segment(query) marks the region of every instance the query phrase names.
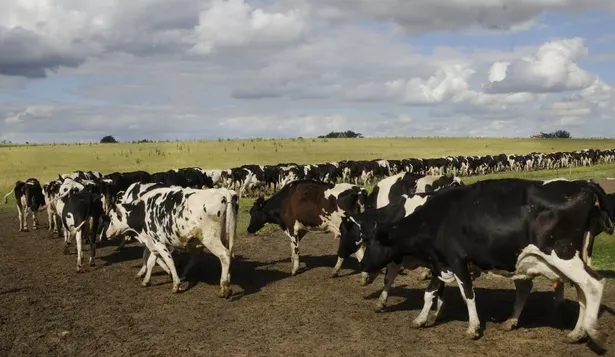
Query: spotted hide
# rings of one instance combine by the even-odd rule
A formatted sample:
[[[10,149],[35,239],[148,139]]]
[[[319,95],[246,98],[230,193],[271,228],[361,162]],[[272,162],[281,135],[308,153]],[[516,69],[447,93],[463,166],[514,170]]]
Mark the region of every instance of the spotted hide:
[[[403,257],[411,257],[419,264],[430,268],[433,274],[424,296],[424,307],[412,324],[416,326],[425,326],[434,299],[437,298],[436,317],[443,303],[442,296],[444,283],[457,282],[468,309],[469,323],[466,333],[472,340],[481,336],[470,267],[514,280],[517,295],[512,316],[503,324],[504,329],[515,328],[533,284],[533,279],[538,276],[573,284],[577,290],[580,308],[575,329],[567,335],[570,341],[578,342],[589,336],[598,347],[603,346],[606,337],[598,328],[598,315],[604,289],[605,279],[587,265],[581,257],[586,234],[593,230],[592,223],[603,210],[609,221],[608,234],[613,232],[613,210],[603,189],[595,183],[586,181],[553,181],[545,184],[541,181],[517,179],[482,180],[470,185],[452,188],[435,194],[413,213],[394,224],[387,234],[363,235],[366,248],[361,264],[362,272],[377,272],[391,262]],[[599,204],[596,211],[596,200]]]
[[[113,205],[109,214],[110,222],[106,231],[108,238],[133,230],[151,253],[147,260],[146,272],[142,285],[147,286],[150,280],[153,267],[156,263],[156,259],[161,259],[170,271],[173,281],[172,292],[182,291],[171,253],[175,250],[207,249],[219,258],[222,268],[220,282],[220,296],[227,298],[231,297],[230,276],[231,257],[237,224],[238,196],[235,191],[224,189],[198,189],[171,187],[153,189],[129,203]]]

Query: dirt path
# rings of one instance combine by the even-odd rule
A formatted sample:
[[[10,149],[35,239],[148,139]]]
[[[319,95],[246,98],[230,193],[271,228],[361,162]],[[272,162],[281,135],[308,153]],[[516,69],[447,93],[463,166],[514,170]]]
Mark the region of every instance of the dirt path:
[[[62,255],[62,239],[50,238],[46,230],[23,233],[17,232],[16,213],[0,214],[0,324],[0,356],[282,356],[313,355],[384,356],[529,356],[594,355],[585,344],[571,345],[563,343],[566,333],[574,327],[578,310],[574,289],[566,287],[566,301],[559,323],[551,311],[552,290],[548,284],[538,282],[522,316],[519,330],[502,333],[497,327],[511,312],[515,295],[512,282],[482,278],[476,282],[479,316],[487,328],[479,341],[466,340],[467,312],[457,287],[448,287],[445,293],[445,306],[437,326],[418,330],[410,329],[410,323],[422,306],[424,282],[411,273],[399,277],[392,292],[387,312],[376,314],[373,309],[382,284],[382,274],[371,286],[361,287],[355,270],[359,265],[353,260],[346,263],[340,278],[332,279],[328,277],[335,262],[335,244],[330,235],[310,233],[304,240],[301,248],[303,273],[290,277],[289,241],[280,233],[259,237],[242,237],[237,244],[237,258],[232,267],[233,301],[225,301],[217,297],[220,264],[211,254],[203,254],[199,268],[192,276],[196,284],[184,293],[172,295],[170,279],[157,268],[150,288],[143,288],[134,276],[140,267],[141,248],[132,243],[119,253],[114,244],[98,249],[97,267],[80,274],[75,272],[76,255]],[[600,320],[602,331],[609,333],[615,328],[615,317],[608,307],[615,306],[614,283],[609,280],[603,301],[605,307]],[[615,336],[608,341],[607,347],[615,356]]]

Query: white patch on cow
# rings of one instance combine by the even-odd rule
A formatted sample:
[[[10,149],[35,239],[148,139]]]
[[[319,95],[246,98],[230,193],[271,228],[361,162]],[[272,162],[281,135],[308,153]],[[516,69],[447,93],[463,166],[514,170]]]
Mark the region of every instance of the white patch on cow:
[[[442,175],[429,175],[418,179],[416,183],[416,193],[425,193],[426,187],[428,185],[433,185],[434,182],[442,177]]]
[[[339,228],[341,225],[343,217],[346,217],[345,212],[339,208],[330,214],[327,214],[323,208],[322,215],[319,216],[322,222],[320,226],[317,227],[317,229],[322,230],[333,233],[335,239],[339,239],[340,233]]]
[[[579,294],[579,301],[581,308],[578,319],[576,328],[568,336],[575,341],[580,336],[584,336],[585,332],[600,346],[604,339],[604,335],[597,330],[597,319],[605,283],[605,279],[599,280],[596,279],[586,271],[585,264],[577,251],[571,259],[566,260],[558,257],[554,250],[549,254],[544,253],[536,246],[531,244],[523,249],[517,260],[517,275],[513,278],[532,278],[538,275],[545,276],[552,280],[556,280],[570,281],[580,290]],[[560,272],[564,276],[559,276],[556,272]],[[585,309],[583,309],[583,303],[585,303]]]
[[[337,198],[338,198],[340,194],[357,186],[352,184],[346,183],[340,183],[335,185],[333,188],[325,190],[324,193],[324,197],[327,198],[331,195],[332,195]]]
[[[552,182],[563,181],[569,181],[569,179],[561,177],[560,178],[556,178],[543,181],[543,185],[545,185]]]
[[[422,197],[418,195],[414,195],[413,197],[407,198],[404,204],[405,213],[405,217],[409,216],[412,213],[420,206],[421,206],[426,202],[427,198],[426,196]]]
[[[450,283],[454,282],[456,278],[455,277],[453,273],[449,270],[443,270],[438,278],[439,279],[444,282],[446,283]]]
[[[403,172],[398,174],[390,176],[378,182],[377,186],[378,190],[376,200],[376,208],[382,208],[390,203],[389,198],[389,194],[392,186],[397,182],[403,178],[403,176],[407,173]]]

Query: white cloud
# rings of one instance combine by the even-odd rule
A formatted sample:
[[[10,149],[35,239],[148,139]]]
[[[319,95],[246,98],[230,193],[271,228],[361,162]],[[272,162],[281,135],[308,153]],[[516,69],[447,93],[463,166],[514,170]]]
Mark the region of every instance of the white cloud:
[[[285,13],[267,12],[259,8],[254,9],[242,0],[214,0],[210,8],[200,13],[199,18],[199,23],[195,28],[197,42],[192,48],[193,53],[208,54],[214,52],[217,48],[249,46],[265,46],[287,44],[299,38],[305,30],[304,15],[301,10],[294,9]]]
[[[527,135],[539,130],[552,130],[553,126],[574,127],[573,135],[615,134],[594,125],[612,120],[615,104],[613,87],[588,65],[596,42],[577,37],[552,39],[540,32],[539,14],[546,12],[565,12],[574,18],[574,13],[590,9],[612,10],[613,1],[538,0],[534,1],[455,0],[415,1],[389,0],[174,0],[99,1],[93,0],[0,0],[0,138],[25,141],[48,140],[52,141],[93,140],[110,133],[124,140],[147,138],[152,139],[319,135],[331,130],[356,130],[366,135]],[[461,41],[448,40],[453,34],[487,32],[504,45],[475,46],[471,36],[459,37]],[[529,31],[523,46],[510,46],[510,37],[497,37],[498,33]],[[416,39],[423,34],[446,33],[445,40],[429,47],[430,36]]]
[[[560,92],[566,90],[573,90],[586,88],[593,83],[596,77],[578,66],[576,62],[587,55],[587,49],[584,45],[584,40],[579,38],[561,40],[546,43],[539,48],[535,55],[517,59],[511,62],[495,62],[489,71],[489,84],[485,87],[489,92],[496,93],[533,92],[537,93],[546,92]]]

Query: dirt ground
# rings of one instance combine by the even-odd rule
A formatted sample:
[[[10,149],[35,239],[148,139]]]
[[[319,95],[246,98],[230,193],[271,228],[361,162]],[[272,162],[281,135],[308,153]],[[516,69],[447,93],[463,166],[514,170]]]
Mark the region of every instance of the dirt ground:
[[[565,305],[559,313],[552,308],[552,287],[543,281],[537,282],[521,317],[519,329],[509,332],[500,331],[498,327],[511,313],[515,294],[512,282],[495,278],[480,277],[475,283],[479,316],[484,328],[484,336],[476,341],[466,340],[467,310],[456,286],[446,287],[445,303],[440,320],[432,327],[412,330],[410,323],[422,306],[425,281],[419,281],[414,271],[398,277],[389,299],[389,306],[384,313],[374,313],[374,306],[384,280],[381,274],[372,285],[360,286],[356,260],[346,261],[340,278],[328,278],[335,261],[336,244],[330,235],[311,233],[304,238],[301,248],[302,272],[296,276],[290,276],[290,243],[280,232],[266,236],[241,236],[237,244],[237,257],[232,266],[233,299],[226,301],[217,297],[220,265],[217,259],[208,253],[202,255],[199,266],[191,275],[192,286],[184,293],[171,294],[171,279],[156,266],[151,287],[142,287],[135,275],[140,268],[142,249],[132,242],[119,252],[115,242],[98,249],[95,267],[76,274],[76,253],[62,255],[62,239],[50,236],[46,229],[24,233],[18,232],[16,211],[0,215],[0,356],[322,356],[531,356],[595,355],[586,344],[565,344],[565,336],[574,326],[578,312],[575,290],[567,285]],[[601,331],[611,335],[615,325],[615,291],[613,281],[608,280],[600,320]],[[611,336],[606,345],[608,355],[615,355],[615,337]],[[615,182],[604,182],[607,191],[615,191]],[[45,228],[47,219],[40,217]]]

